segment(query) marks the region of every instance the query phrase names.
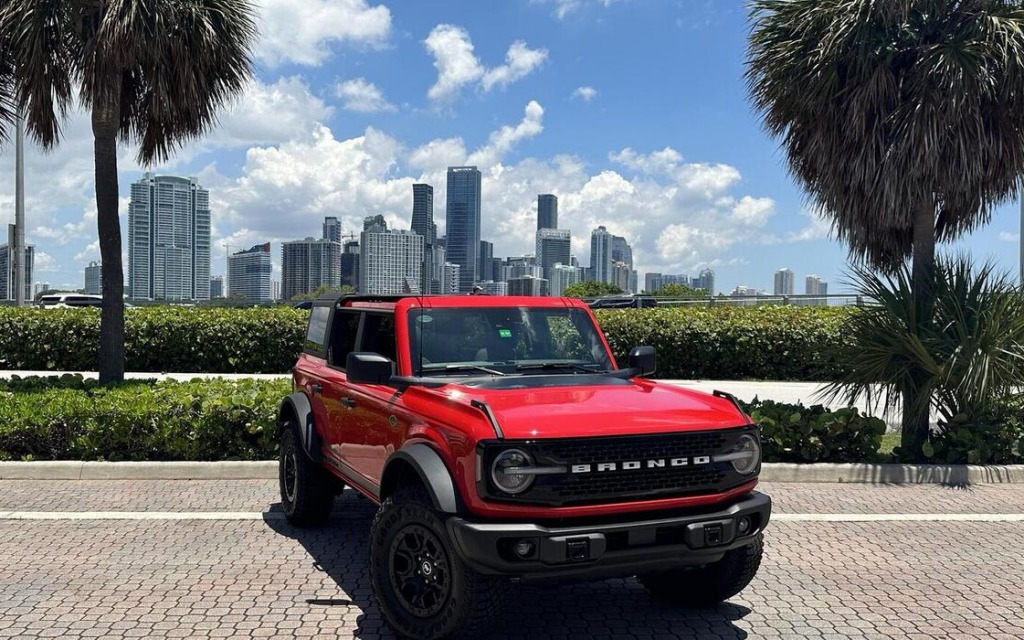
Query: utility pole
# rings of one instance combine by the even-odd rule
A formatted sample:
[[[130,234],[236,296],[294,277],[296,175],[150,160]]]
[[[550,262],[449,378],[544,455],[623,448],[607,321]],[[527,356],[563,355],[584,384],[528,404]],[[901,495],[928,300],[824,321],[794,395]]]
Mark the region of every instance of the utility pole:
[[[14,274],[14,299],[17,306],[23,306],[25,302],[26,272],[26,264],[24,194],[24,117],[19,113],[16,124],[16,173],[15,196],[15,233],[12,239]]]

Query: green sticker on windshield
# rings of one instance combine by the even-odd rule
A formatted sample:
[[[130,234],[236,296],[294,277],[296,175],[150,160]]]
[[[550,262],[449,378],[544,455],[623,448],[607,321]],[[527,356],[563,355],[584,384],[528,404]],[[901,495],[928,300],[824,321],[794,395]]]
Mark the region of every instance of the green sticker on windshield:
[[[498,332],[500,338],[512,338],[512,330],[505,328],[500,328]]]

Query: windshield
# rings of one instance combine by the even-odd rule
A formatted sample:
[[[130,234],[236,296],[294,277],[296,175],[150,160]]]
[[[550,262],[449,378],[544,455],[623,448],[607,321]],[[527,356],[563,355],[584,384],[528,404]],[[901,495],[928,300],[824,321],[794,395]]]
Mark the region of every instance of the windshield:
[[[612,365],[599,333],[586,310],[570,308],[553,308],[509,307],[505,308],[461,308],[415,309],[409,311],[410,343],[414,375],[427,375],[439,373],[460,373],[470,375],[493,375],[494,371],[505,373],[534,371],[548,373],[552,371],[574,373],[608,371]]]

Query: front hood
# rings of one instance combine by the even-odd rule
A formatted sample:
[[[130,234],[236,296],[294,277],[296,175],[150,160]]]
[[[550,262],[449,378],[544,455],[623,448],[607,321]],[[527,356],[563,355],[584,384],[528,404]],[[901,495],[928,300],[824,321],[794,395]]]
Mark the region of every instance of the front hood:
[[[644,380],[636,380],[613,386],[569,386],[515,389],[484,389],[462,386],[447,387],[446,393],[453,400],[468,403],[476,399],[489,404],[506,439],[558,438],[607,436],[692,431],[743,426],[749,421],[729,400],[701,392]]]

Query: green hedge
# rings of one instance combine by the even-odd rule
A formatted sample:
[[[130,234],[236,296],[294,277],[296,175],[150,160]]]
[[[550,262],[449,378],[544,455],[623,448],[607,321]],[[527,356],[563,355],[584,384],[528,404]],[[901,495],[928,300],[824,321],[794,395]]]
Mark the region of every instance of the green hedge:
[[[15,460],[224,460],[228,459],[263,460],[276,456],[276,414],[280,401],[291,390],[288,380],[255,380],[227,381],[220,379],[185,382],[129,382],[110,388],[104,388],[87,381],[65,378],[57,379],[16,381],[0,385],[0,459]]]
[[[624,365],[629,351],[635,345],[649,344],[658,348],[660,378],[722,379],[829,380],[837,372],[836,347],[842,340],[844,322],[853,311],[843,308],[779,306],[754,307],[713,307],[601,310],[596,313],[619,361]],[[126,366],[129,371],[160,372],[270,373],[289,372],[301,348],[308,312],[284,307],[237,309],[213,308],[145,307],[126,311]],[[92,309],[26,309],[0,308],[0,369],[96,371],[99,313]]]
[[[147,372],[280,373],[290,371],[301,348],[309,312],[286,307],[232,309],[175,307],[164,306],[126,309],[126,370]],[[0,308],[0,369],[54,371],[95,371],[99,329],[99,311],[95,309],[28,309]]]
[[[744,409],[761,428],[764,461],[809,463],[820,462],[876,462],[886,427],[884,420],[863,415],[853,407],[833,411],[820,405],[806,407],[801,404],[786,404],[754,399],[752,403],[743,403]]]
[[[850,308],[783,306],[759,306],[755,307],[701,307],[598,311],[597,316],[619,363],[625,365],[628,352],[634,345],[654,345],[659,353],[657,377],[683,379],[757,379],[803,381],[832,380],[840,365],[836,360],[837,347],[842,341],[844,323],[855,310]]]

